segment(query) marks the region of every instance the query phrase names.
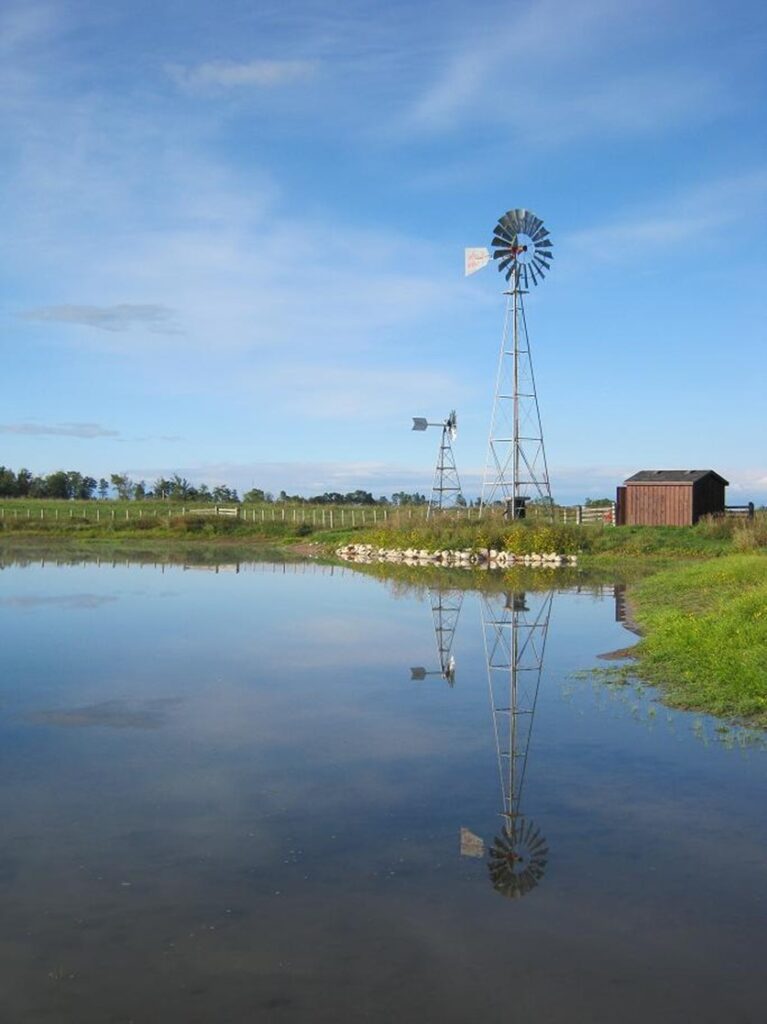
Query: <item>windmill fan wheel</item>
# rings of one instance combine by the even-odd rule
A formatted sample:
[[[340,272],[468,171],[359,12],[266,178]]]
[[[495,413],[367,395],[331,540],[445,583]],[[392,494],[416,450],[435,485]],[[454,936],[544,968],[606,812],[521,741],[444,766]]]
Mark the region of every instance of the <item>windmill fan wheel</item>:
[[[536,285],[541,282],[549,269],[552,258],[552,241],[541,219],[526,209],[515,209],[507,212],[499,220],[495,228],[492,243],[493,257],[497,262],[499,271],[504,273],[507,281],[514,277],[514,284],[528,289],[530,282]]]
[[[536,887],[544,874],[548,858],[548,845],[536,825],[520,816],[505,825],[500,835],[496,836],[489,850],[488,868],[493,887],[501,894],[512,899],[520,898]]]

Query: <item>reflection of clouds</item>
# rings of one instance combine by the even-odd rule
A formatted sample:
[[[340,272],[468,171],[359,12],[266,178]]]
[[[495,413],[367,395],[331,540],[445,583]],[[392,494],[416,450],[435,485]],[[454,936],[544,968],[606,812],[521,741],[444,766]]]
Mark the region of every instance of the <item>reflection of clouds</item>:
[[[47,596],[33,595],[19,595],[0,599],[0,606],[30,609],[41,607],[54,607],[73,610],[84,609],[93,609],[119,600],[116,595],[102,595],[90,593]]]
[[[156,729],[167,723],[167,710],[181,703],[178,699],[166,698],[140,702],[113,700],[76,708],[34,712],[27,716],[27,720],[34,723],[70,727],[87,727],[91,726],[124,729]]]
[[[399,673],[405,670],[407,644],[416,648],[430,642],[430,621],[421,619],[417,613],[411,619],[398,621],[397,644],[391,644],[391,637],[380,632],[380,627],[367,611],[356,614],[352,612],[336,616],[319,614],[302,623],[293,643],[283,652],[284,663],[292,668],[305,668],[352,667],[363,674],[372,669],[389,668]]]

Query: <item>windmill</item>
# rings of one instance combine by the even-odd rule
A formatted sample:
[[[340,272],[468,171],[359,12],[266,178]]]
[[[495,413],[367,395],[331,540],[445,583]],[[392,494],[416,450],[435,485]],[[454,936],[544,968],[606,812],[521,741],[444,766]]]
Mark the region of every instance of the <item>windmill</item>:
[[[552,499],[523,300],[531,285],[539,285],[552,261],[552,242],[542,220],[525,209],[513,209],[504,214],[497,223],[492,241],[493,253],[486,248],[470,248],[465,251],[465,275],[472,274],[494,259],[509,285],[499,360],[486,464],[481,497],[481,509],[500,500],[505,501],[508,516],[515,518],[524,518],[527,500],[537,499],[552,509]]]
[[[487,665],[488,683],[501,791],[503,826],[490,845],[488,867],[493,887],[505,897],[519,898],[537,886],[544,873],[548,858],[548,845],[535,823],[522,814],[521,803],[534,716],[540,682],[553,595],[549,590],[534,610],[529,607],[526,592],[513,592],[506,595],[504,605],[499,608],[495,595],[482,595],[482,616]],[[476,856],[481,840],[463,828],[461,835],[462,849],[470,856]]]
[[[441,439],[429,503],[427,510],[427,519],[436,510],[440,511],[458,505],[458,500],[462,495],[461,488],[452,447],[452,443],[457,435],[457,417],[454,409],[443,422],[433,423],[422,417],[413,417],[413,431],[424,431],[431,426],[441,427]]]
[[[464,598],[464,592],[460,590],[453,590],[442,588],[430,588],[429,592],[440,670],[428,671],[423,667],[411,667],[411,680],[420,681],[431,675],[438,675],[447,681],[451,688],[455,683],[456,662],[452,654],[453,641]]]

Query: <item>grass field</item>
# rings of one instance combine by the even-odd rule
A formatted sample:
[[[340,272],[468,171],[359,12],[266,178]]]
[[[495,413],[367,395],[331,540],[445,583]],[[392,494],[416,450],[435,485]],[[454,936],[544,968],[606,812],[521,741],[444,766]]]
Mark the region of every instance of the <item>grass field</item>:
[[[708,558],[767,547],[767,514],[761,513],[752,521],[727,519],[704,521],[692,528],[666,527],[614,527],[597,523],[575,526],[535,519],[510,524],[499,515],[487,514],[479,520],[475,509],[426,519],[423,508],[384,509],[367,507],[287,506],[280,504],[241,506],[237,518],[198,513],[199,506],[153,501],[141,502],[94,501],[80,502],[17,499],[0,501],[0,532],[6,535],[77,536],[81,538],[155,536],[162,538],[241,538],[245,540],[289,543],[309,538],[330,546],[358,539],[381,547],[439,549],[495,548],[521,554],[536,552],[579,553],[586,561],[617,562],[665,558]]]
[[[767,554],[737,554],[710,561],[679,566],[652,575],[632,587],[631,596],[634,617],[645,634],[637,648],[637,670],[643,679],[662,686],[666,700],[675,706],[742,718],[767,727]]]

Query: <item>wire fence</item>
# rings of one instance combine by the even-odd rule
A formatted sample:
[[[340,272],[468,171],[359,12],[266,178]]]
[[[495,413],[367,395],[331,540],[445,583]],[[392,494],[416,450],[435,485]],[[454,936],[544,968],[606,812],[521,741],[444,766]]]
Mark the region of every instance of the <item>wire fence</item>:
[[[149,502],[117,502],[105,500],[49,502],[44,499],[7,499],[0,504],[0,522],[7,520],[22,520],[65,523],[76,520],[105,525],[142,520],[170,520],[180,517],[226,517],[249,523],[281,523],[297,525],[307,524],[314,528],[343,529],[386,524],[400,525],[425,521],[430,514],[426,506],[383,507],[379,506],[340,506],[276,503],[258,505],[207,505],[203,506]],[[553,518],[558,522],[581,524],[590,522],[615,525],[615,504],[602,506],[526,506],[526,518],[536,520]],[[484,507],[468,506],[432,511],[430,517],[460,521],[476,521],[480,519],[502,519],[506,515],[502,506]]]

